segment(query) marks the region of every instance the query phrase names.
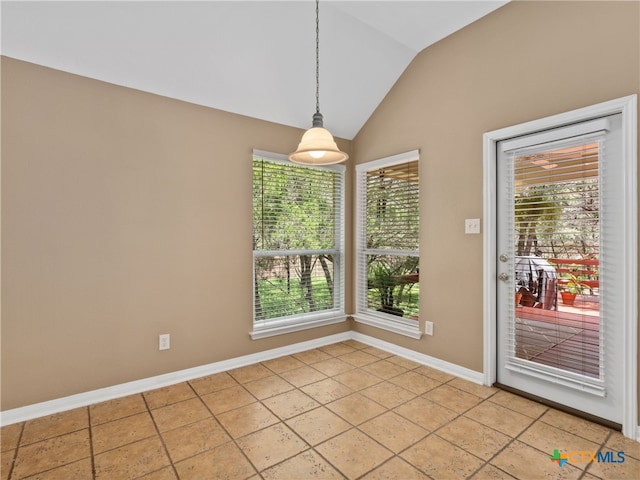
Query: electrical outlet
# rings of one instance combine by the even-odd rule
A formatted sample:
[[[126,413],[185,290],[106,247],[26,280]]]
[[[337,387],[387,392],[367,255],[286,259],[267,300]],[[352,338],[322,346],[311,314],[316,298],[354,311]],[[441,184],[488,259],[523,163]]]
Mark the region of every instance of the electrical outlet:
[[[170,349],[170,334],[163,334],[159,335],[159,350],[166,350]]]
[[[429,321],[426,321],[425,324],[425,334],[428,335],[432,336],[433,334],[433,330],[434,326],[433,322]]]
[[[465,219],[465,234],[480,234],[480,219]]]

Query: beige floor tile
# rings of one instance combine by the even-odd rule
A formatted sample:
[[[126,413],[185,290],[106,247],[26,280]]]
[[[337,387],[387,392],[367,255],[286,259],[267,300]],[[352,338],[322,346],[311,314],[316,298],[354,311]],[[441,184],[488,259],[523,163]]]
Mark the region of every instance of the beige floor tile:
[[[429,432],[421,427],[409,421],[403,417],[393,412],[387,412],[362,424],[358,428],[383,445],[395,453],[398,453],[424,438]]]
[[[13,467],[13,465],[16,453],[16,450],[5,450],[0,453],[0,480],[8,480],[10,472]]]
[[[331,358],[332,356],[318,349],[309,350],[291,355],[304,363],[311,365]]]
[[[264,400],[262,403],[279,417],[284,420],[288,419],[318,407],[320,404],[300,390],[293,390]]]
[[[502,470],[519,479],[543,478],[563,480],[567,479],[578,479],[582,473],[582,470],[566,463],[561,467],[555,462],[551,461],[548,453],[542,452],[516,440],[508,446],[489,462],[494,466]]]
[[[107,401],[92,405],[89,408],[92,425],[97,425],[133,415],[147,411],[147,406],[141,394],[137,394]]]
[[[381,382],[382,380],[376,376],[359,369],[355,369],[334,376],[333,379],[345,385],[355,391],[363,389]]]
[[[549,409],[539,420],[550,424],[556,427],[587,439],[598,444],[602,444],[611,432],[608,428],[560,411],[553,409]]]
[[[456,378],[455,376],[434,368],[426,366],[420,366],[414,370],[415,372],[428,377],[432,379],[436,380],[442,383],[446,383]]]
[[[136,480],[178,480],[178,477],[177,477],[173,467],[165,467],[161,469],[147,474],[137,478]]]
[[[155,409],[196,397],[195,393],[188,383],[184,382],[181,383],[161,388],[149,391],[143,394],[150,409]]]
[[[584,473],[580,480],[606,480],[599,477],[597,477],[588,473]]]
[[[366,365],[361,369],[376,376],[386,380],[390,378],[395,377],[403,373],[407,372],[407,369],[401,366],[386,360],[378,360],[380,361]]]
[[[362,478],[362,480],[389,480],[393,479],[410,480],[430,480],[428,476],[418,470],[414,467],[398,457],[394,457]]]
[[[365,396],[389,409],[394,408],[416,397],[417,395],[399,386],[387,381],[385,381],[362,390],[360,393]]]
[[[171,464],[169,460],[162,444],[158,437],[153,437],[106,452],[95,456],[96,479],[99,480],[109,479],[118,480],[126,478],[135,478],[160,469]]]
[[[484,462],[480,459],[435,435],[430,435],[401,454],[402,458],[421,470],[434,479],[441,479],[466,478],[482,466]]]
[[[192,456],[194,456],[216,447],[231,440],[231,439],[214,418],[208,418],[207,419],[163,433],[162,436],[170,457],[173,462],[178,462]]]
[[[244,386],[252,395],[261,400],[267,398],[289,391],[294,389],[295,387],[277,375],[267,377],[244,384]]]
[[[514,477],[503,471],[489,464],[483,466],[480,470],[470,477],[470,479],[475,480],[514,480]]]
[[[353,340],[349,340],[342,342],[343,344],[351,347],[358,350],[364,349],[368,347],[368,345],[352,339]]]
[[[628,455],[624,454],[624,462],[621,462],[622,458],[617,451],[606,449],[600,450],[604,460],[605,457],[616,461],[618,463],[613,463],[613,461],[600,461],[588,464],[587,469],[588,473],[597,477],[604,479],[636,480],[640,478],[640,461]]]
[[[30,420],[25,423],[20,443],[24,445],[37,442],[64,434],[88,428],[89,424],[88,415],[88,409],[84,407]]]
[[[19,440],[22,433],[24,422],[20,422],[15,424],[4,426],[0,429],[0,437],[1,451],[14,450],[18,445]]]
[[[531,418],[497,404],[491,402],[485,401],[464,414],[465,416],[478,422],[512,437],[515,437],[531,424],[534,420]]]
[[[238,383],[226,372],[219,373],[196,379],[189,381],[189,383],[196,392],[201,396],[238,385]]]
[[[353,425],[358,425],[370,419],[383,413],[386,409],[380,405],[358,393],[355,393],[337,400],[326,405],[326,407]]]
[[[363,349],[362,350],[362,351],[371,355],[375,356],[380,359],[385,359],[394,355],[390,353],[381,349],[379,349],[375,347],[367,347]]]
[[[254,403],[217,415],[217,418],[230,435],[234,438],[240,437],[277,423],[279,419],[261,403]]]
[[[385,359],[390,362],[400,366],[408,370],[413,370],[418,368],[422,366],[422,365],[418,363],[400,356],[394,355]]]
[[[199,455],[190,458],[176,464],[176,469],[181,480],[191,480],[199,479],[203,480],[224,479],[244,479],[249,477],[256,472],[255,470],[236,446],[231,441]]]
[[[86,458],[76,462],[44,472],[29,477],[29,480],[85,480],[93,478],[92,467],[92,463],[90,458]]]
[[[330,355],[335,357],[347,354],[356,351],[356,349],[347,345],[343,343],[336,343],[320,347],[318,349]]]
[[[386,449],[357,429],[352,429],[317,446],[316,450],[350,480],[356,478],[374,469],[393,456],[392,452]]]
[[[271,426],[238,439],[236,441],[239,448],[240,448],[259,472],[296,455],[304,450],[308,449],[308,445],[302,440],[290,429],[282,423],[279,423]]]
[[[146,412],[92,427],[92,438],[94,454],[100,453],[131,443],[150,437],[157,435],[156,428],[149,412]]]
[[[636,459],[636,460],[640,460],[640,442],[632,440],[623,436],[621,432],[612,432],[610,437],[606,440],[605,447],[615,451],[619,451],[621,450],[625,452],[625,456],[629,456]]]
[[[272,375],[273,375],[273,372],[260,364],[253,364],[235,369],[228,372],[235,380],[242,384]]]
[[[493,456],[510,442],[512,438],[497,431],[485,426],[465,417],[459,417],[437,430],[437,435],[470,453],[485,460],[489,460]]]
[[[418,397],[394,409],[394,411],[411,421],[430,431],[434,431],[443,425],[457,417],[457,413],[422,397]]]
[[[416,371],[408,371],[392,378],[388,381],[418,395],[424,394],[428,391],[442,384],[441,382],[430,378],[415,372]]]
[[[160,432],[164,432],[176,428],[210,417],[211,413],[199,398],[193,398],[178,403],[174,403],[164,407],[152,410],[153,418]]]
[[[481,398],[456,388],[452,387],[447,384],[444,384],[422,395],[426,398],[459,413],[463,413],[483,401]]]
[[[261,363],[272,371],[279,374],[280,373],[298,368],[303,367],[305,364],[291,355],[281,357],[267,361]]]
[[[261,474],[263,479],[268,480],[301,480],[340,479],[345,478],[318,454],[310,449],[299,454],[294,457],[264,471]]]
[[[256,398],[251,395],[243,386],[235,384],[236,386],[214,392],[201,396],[201,399],[215,415],[255,402]]]
[[[548,410],[546,406],[527,399],[509,392],[500,390],[488,400],[532,418],[538,418]]]
[[[329,376],[333,376],[347,371],[355,368],[354,366],[337,358],[331,358],[314,364],[313,367],[322,373]]]
[[[290,383],[299,388],[301,387],[327,378],[327,376],[315,369],[308,366],[305,366],[291,371],[283,372],[280,376]]]
[[[340,356],[339,358],[344,361],[356,367],[361,367],[368,364],[373,363],[379,360],[378,358],[374,356],[359,350]]]
[[[76,462],[82,459],[89,458],[91,454],[89,434],[89,430],[86,429],[44,440],[39,442],[19,447],[12,476],[13,480],[22,478]]]
[[[535,423],[519,436],[518,440],[537,449],[552,455],[555,449],[564,449],[584,451],[597,451],[600,445],[587,440],[543,422],[540,421]],[[577,465],[580,468],[584,468]]]
[[[499,391],[498,389],[493,387],[489,387],[472,382],[459,378],[454,378],[448,382],[449,385],[455,387],[472,394],[485,399],[490,397]]]
[[[325,404],[353,393],[353,390],[339,382],[336,381],[331,378],[325,378],[325,379],[302,387],[301,390],[318,402],[322,404]]]
[[[298,434],[303,439],[312,446],[318,444],[351,428],[351,425],[335,414],[324,407],[320,407],[305,413],[286,421],[286,424]]]

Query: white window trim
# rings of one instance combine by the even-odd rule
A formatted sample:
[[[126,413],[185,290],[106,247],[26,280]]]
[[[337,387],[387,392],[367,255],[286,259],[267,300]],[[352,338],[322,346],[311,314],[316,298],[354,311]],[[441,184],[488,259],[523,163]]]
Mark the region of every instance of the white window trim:
[[[256,340],[273,336],[281,335],[338,323],[345,322],[348,318],[345,313],[345,300],[344,296],[345,276],[344,262],[345,252],[345,207],[346,203],[345,188],[345,175],[346,167],[342,165],[331,165],[319,167],[310,167],[328,170],[333,170],[343,174],[341,183],[342,209],[336,234],[338,240],[337,249],[332,251],[340,257],[340,261],[335,266],[335,277],[340,278],[341,290],[337,308],[311,313],[263,321],[255,322],[255,311],[252,317],[253,328],[249,333],[252,340]],[[254,149],[253,157],[263,157],[272,161],[293,166],[300,166],[289,161],[286,155]],[[258,255],[253,252],[253,267],[255,268],[255,256],[273,255],[293,252],[293,250],[287,251],[260,251]]]
[[[379,314],[362,308],[361,287],[361,278],[365,278],[358,271],[360,256],[362,252],[360,241],[364,228],[362,216],[358,214],[359,210],[358,202],[361,196],[361,189],[360,174],[381,167],[401,164],[420,159],[420,150],[406,152],[356,165],[356,206],[355,250],[354,261],[355,304],[356,312],[352,316],[354,321],[415,339],[420,339],[423,333],[420,327],[421,321],[414,321],[401,318],[391,319],[391,315]]]

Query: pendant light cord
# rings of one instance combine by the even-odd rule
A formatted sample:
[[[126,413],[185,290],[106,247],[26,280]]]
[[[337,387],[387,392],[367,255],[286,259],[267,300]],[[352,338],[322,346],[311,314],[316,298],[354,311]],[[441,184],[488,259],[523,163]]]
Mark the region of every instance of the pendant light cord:
[[[319,108],[319,0],[316,0],[316,113],[320,113]]]

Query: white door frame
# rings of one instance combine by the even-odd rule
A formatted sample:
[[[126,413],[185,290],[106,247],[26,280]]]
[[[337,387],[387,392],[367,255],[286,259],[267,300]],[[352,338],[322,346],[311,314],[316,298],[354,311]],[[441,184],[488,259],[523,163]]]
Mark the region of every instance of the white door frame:
[[[483,212],[485,225],[483,239],[483,287],[484,383],[491,386],[496,380],[497,323],[496,250],[497,235],[496,230],[496,180],[497,143],[502,140],[587,120],[596,117],[618,113],[622,114],[622,144],[625,173],[625,229],[623,237],[625,256],[629,260],[624,274],[624,324],[623,409],[623,435],[640,441],[640,428],[638,424],[638,283],[637,226],[638,220],[637,197],[637,95],[631,95],[580,109],[485,133],[483,139],[483,186]]]

